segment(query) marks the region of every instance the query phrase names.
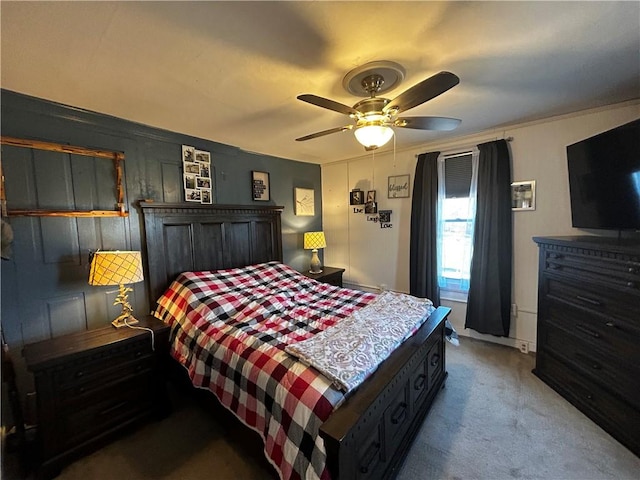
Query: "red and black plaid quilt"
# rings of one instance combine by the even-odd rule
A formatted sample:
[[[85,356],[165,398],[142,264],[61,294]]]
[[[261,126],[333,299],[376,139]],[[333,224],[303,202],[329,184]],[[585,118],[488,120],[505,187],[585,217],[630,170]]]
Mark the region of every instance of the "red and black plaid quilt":
[[[181,274],[159,300],[155,315],[172,326],[172,356],[187,369],[194,386],[208,389],[244,423],[262,436],[267,457],[285,479],[329,478],[323,441],[319,436],[319,427],[345,397],[331,385],[331,381],[311,367],[306,366],[284,351],[287,345],[307,338],[333,325],[374,300],[375,294],[341,288],[313,281],[285,265],[272,262],[242,268],[207,272],[190,272]]]

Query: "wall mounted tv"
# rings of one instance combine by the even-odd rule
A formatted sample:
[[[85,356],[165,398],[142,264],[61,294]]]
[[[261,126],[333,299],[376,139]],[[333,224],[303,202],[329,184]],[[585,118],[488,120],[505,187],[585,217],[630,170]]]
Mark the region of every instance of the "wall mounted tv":
[[[580,228],[623,230],[640,230],[640,119],[634,121],[571,145],[567,146],[567,152],[572,222],[573,227]]]

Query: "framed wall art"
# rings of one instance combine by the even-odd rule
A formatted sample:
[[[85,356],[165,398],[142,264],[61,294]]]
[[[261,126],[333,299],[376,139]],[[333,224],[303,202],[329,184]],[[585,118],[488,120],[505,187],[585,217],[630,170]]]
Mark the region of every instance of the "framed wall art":
[[[268,172],[252,171],[252,196],[253,200],[258,201],[270,201],[270,181]]]
[[[511,185],[511,193],[512,211],[520,211],[535,210],[536,206],[535,205],[536,200],[535,195],[535,181],[529,181],[513,182]]]
[[[410,174],[405,175],[389,176],[388,179],[388,198],[409,198]]]
[[[213,196],[214,194],[210,152],[198,150],[192,146],[182,145],[182,155],[185,201],[209,204],[213,204]]]
[[[315,216],[314,189],[299,188],[295,188],[294,196],[295,206],[295,215],[300,216]]]
[[[364,193],[361,189],[355,189],[350,192],[350,205],[363,205],[365,202]]]

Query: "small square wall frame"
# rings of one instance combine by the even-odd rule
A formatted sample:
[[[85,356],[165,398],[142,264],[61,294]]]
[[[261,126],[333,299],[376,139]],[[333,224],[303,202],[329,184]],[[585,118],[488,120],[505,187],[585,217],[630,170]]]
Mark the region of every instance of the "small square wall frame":
[[[3,215],[12,216],[70,217],[128,217],[129,213],[125,209],[122,182],[122,167],[121,163],[124,159],[124,153],[104,150],[99,150],[76,146],[65,145],[56,143],[2,136],[0,140],[0,144],[33,149],[52,151],[63,153],[110,159],[114,162],[116,177],[115,193],[116,197],[116,209],[112,210],[45,210],[41,209],[27,210],[6,210],[6,205],[4,181],[4,175],[2,175],[1,189],[2,193],[2,207]]]

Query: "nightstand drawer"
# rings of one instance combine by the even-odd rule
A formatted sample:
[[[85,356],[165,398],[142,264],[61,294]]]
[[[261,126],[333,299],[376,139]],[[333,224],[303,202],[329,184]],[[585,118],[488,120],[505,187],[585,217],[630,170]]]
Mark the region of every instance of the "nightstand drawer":
[[[147,362],[153,358],[153,354],[149,341],[137,341],[122,346],[118,345],[95,354],[80,358],[72,363],[65,365],[62,370],[58,369],[54,370],[55,380],[58,386],[63,387],[92,381],[97,377],[101,377],[107,379],[113,375],[117,376],[120,372],[133,364]]]
[[[62,451],[85,440],[97,436],[111,428],[120,427],[125,423],[134,419],[139,415],[145,415],[152,407],[153,376],[148,374],[114,384],[88,395],[78,398],[67,406],[59,411],[60,422],[59,427]]]
[[[61,403],[72,401],[102,392],[112,384],[118,383],[131,377],[135,377],[147,374],[153,371],[155,360],[153,356],[146,355],[138,361],[132,361],[127,364],[121,365],[114,368],[110,366],[101,370],[99,364],[94,365],[87,376],[81,376],[80,380],[70,385],[60,384],[59,397]]]

